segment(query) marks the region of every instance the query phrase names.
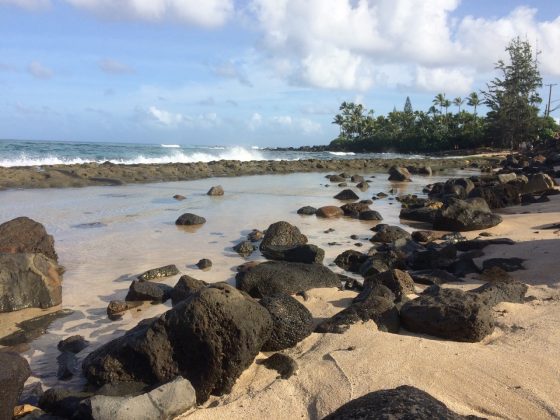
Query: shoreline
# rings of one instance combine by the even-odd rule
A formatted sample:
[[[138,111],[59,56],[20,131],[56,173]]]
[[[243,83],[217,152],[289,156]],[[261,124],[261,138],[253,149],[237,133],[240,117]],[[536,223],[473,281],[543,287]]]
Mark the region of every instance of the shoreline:
[[[48,165],[37,167],[0,167],[0,190],[47,188],[71,188],[91,186],[105,186],[194,180],[215,177],[321,172],[336,171],[351,171],[386,172],[388,168],[394,165],[420,168],[428,166],[435,172],[447,169],[463,168],[469,166],[482,168],[499,162],[499,158],[472,155],[473,157],[412,159],[343,159],[333,160],[311,159],[289,161],[285,160],[240,161],[224,160],[207,162],[154,164],[136,164],[130,165],[107,163],[93,163],[62,165]]]

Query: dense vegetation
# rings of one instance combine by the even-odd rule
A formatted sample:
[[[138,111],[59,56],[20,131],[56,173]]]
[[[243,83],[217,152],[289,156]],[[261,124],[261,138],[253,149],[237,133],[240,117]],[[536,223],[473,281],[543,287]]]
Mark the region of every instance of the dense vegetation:
[[[366,151],[431,152],[458,149],[470,149],[484,146],[508,148],[518,147],[522,142],[532,142],[553,137],[560,130],[554,119],[548,116],[539,116],[539,105],[542,101],[538,93],[542,83],[536,59],[528,42],[516,38],[506,47],[510,60],[509,64],[501,60],[495,66],[500,75],[488,84],[487,90],[480,93],[473,92],[466,98],[457,97],[451,100],[443,93],[436,94],[433,104],[428,111],[413,110],[411,99],[407,97],[402,111],[394,110],[388,114],[375,117],[373,110],[366,110],[362,105],[344,101],[340,107],[340,113],[335,116],[333,123],[339,126],[340,130],[339,136],[329,144],[330,149],[361,152]],[[484,103],[489,111],[486,116],[477,115],[478,107]]]

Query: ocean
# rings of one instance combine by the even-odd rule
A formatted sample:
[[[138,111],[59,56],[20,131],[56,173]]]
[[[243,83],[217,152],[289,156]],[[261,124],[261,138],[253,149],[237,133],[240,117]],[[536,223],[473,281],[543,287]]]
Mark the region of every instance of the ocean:
[[[262,160],[337,159],[350,159],[358,156],[352,152],[308,152],[292,150],[277,150],[261,148],[254,146],[213,146],[170,144],[144,144],[122,143],[85,142],[39,141],[22,141],[0,140],[0,166],[6,167],[21,166],[36,166],[62,164],[76,164],[92,162],[102,163],[108,161],[118,164],[151,164],[208,162],[218,160],[236,160],[241,161]],[[392,153],[367,153],[359,154],[359,158],[418,158],[420,155],[403,155]]]

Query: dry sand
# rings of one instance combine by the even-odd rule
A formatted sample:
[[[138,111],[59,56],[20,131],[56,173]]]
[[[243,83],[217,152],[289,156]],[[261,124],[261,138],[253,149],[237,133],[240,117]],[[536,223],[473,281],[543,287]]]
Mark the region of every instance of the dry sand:
[[[229,395],[212,399],[201,408],[181,417],[190,419],[270,419],[303,418],[320,419],[348,401],[373,391],[409,384],[428,392],[456,412],[490,418],[525,419],[560,418],[560,266],[559,261],[560,231],[541,229],[548,224],[560,222],[560,196],[553,196],[550,203],[511,207],[504,211],[504,222],[488,231],[499,237],[509,237],[518,243],[512,246],[488,246],[482,259],[517,256],[528,260],[525,265],[527,269],[513,273],[515,277],[529,284],[528,301],[523,304],[501,303],[494,308],[497,321],[495,332],[479,343],[459,343],[411,334],[404,331],[397,335],[379,332],[373,322],[353,325],[345,334],[313,334],[294,348],[284,351],[298,361],[299,373],[286,380],[278,379],[276,373],[255,363],[242,375]],[[318,321],[339,311],[348,305],[355,292],[332,289],[317,289],[310,292],[310,299],[305,303]],[[481,282],[475,277],[457,287],[469,288]],[[476,237],[479,232],[469,232],[469,237]],[[257,360],[266,358],[267,354],[260,354]],[[520,214],[528,210],[533,214]]]

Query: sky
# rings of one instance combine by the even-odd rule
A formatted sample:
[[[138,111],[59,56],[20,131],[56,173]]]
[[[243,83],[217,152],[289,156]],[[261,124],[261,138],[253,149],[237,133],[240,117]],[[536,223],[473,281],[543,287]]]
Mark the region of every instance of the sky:
[[[450,99],[484,89],[487,82],[497,75],[493,65],[507,54],[503,51],[510,40],[518,35],[540,50],[539,61],[544,83],[560,83],[560,0],[167,0],[0,0],[0,138],[7,139],[232,145],[287,146],[326,144],[339,133],[332,121],[342,101],[360,102],[377,115],[402,108],[408,95],[415,109],[428,110],[436,93],[444,92]],[[560,85],[553,90],[553,107],[560,104]],[[548,100],[548,88],[543,88],[542,97]],[[552,116],[560,117],[559,109]]]

